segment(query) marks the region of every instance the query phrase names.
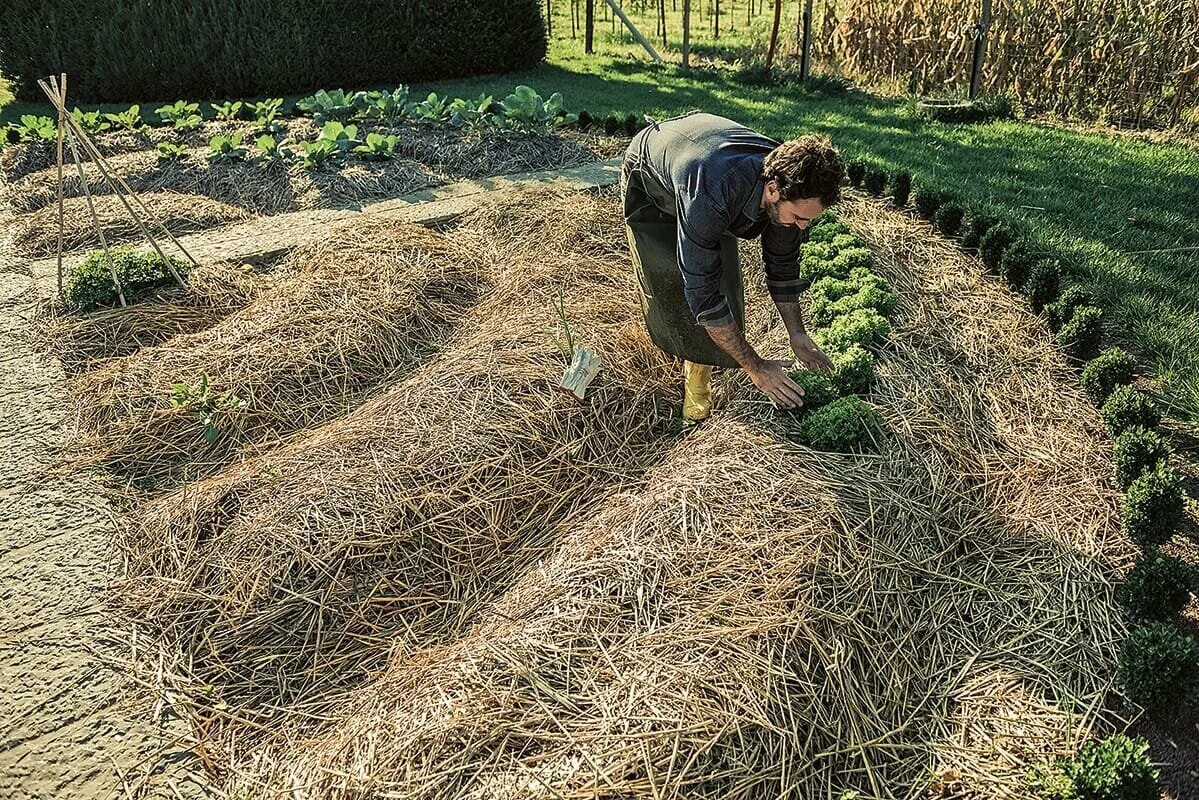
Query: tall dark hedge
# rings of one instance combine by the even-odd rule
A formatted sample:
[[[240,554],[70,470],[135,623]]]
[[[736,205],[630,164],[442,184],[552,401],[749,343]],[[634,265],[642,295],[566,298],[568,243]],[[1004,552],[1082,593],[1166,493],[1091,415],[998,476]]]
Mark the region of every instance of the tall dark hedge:
[[[36,78],[65,71],[69,79],[69,99],[83,103],[210,99],[309,92],[318,88],[355,88],[523,70],[542,62],[547,50],[539,0],[189,0],[6,0],[0,4],[0,71],[16,81],[18,98],[42,101]]]

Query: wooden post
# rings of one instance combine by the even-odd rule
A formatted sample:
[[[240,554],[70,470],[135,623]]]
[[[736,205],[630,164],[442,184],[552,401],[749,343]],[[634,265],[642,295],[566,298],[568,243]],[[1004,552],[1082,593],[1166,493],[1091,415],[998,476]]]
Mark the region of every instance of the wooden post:
[[[714,27],[714,39],[719,39],[720,10],[720,0],[715,0]]]
[[[690,8],[691,0],[682,0],[683,4],[682,35],[682,66],[684,70],[689,70],[689,41],[690,19]]]
[[[992,0],[982,0],[981,19],[975,27],[975,42],[971,73],[971,80],[969,94],[969,98],[973,100],[978,96],[981,85],[982,73],[986,50],[986,39],[989,33],[991,21]]]
[[[666,0],[660,0],[659,6],[661,23],[662,41],[663,50],[668,49],[666,12],[665,5]]]
[[[594,0],[586,0],[585,9],[585,54],[592,54],[594,51],[593,45],[594,35],[594,27],[595,19]]]
[[[802,81],[806,81],[809,77],[810,63],[811,31],[812,14],[813,0],[806,0],[802,17],[803,30],[800,75]]]
[[[653,47],[651,43],[644,37],[631,21],[619,7],[614,0],[606,0],[607,4],[628,29],[636,41],[648,52],[655,62],[662,64],[663,60]]]
[[[772,69],[781,18],[781,10],[782,0],[775,0],[774,14],[767,54],[764,66],[765,73],[768,79]]]
[[[547,36],[552,36],[552,17],[551,0],[546,0],[546,28]]]

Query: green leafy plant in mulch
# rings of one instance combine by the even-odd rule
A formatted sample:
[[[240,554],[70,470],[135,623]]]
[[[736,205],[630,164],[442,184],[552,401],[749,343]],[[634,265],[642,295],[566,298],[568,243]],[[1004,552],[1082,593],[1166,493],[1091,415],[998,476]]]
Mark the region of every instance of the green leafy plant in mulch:
[[[202,119],[199,113],[199,103],[191,103],[181,100],[174,103],[161,106],[154,111],[164,124],[168,124],[178,130],[194,130],[200,127]]]
[[[1012,229],[1001,223],[990,228],[980,239],[978,249],[980,258],[991,272],[998,272],[1004,250],[1015,241],[1015,235]]]
[[[1086,742],[1073,758],[1060,758],[1050,767],[1034,771],[1029,781],[1030,789],[1045,800],[1159,800],[1159,774],[1149,757],[1149,743],[1143,739],[1134,739],[1121,734],[1103,740]]]
[[[1035,261],[1024,284],[1023,290],[1034,312],[1041,313],[1046,306],[1058,298],[1060,289],[1060,265],[1056,260],[1043,258]]]
[[[1180,559],[1152,550],[1128,573],[1117,592],[1117,599],[1129,618],[1135,621],[1171,621],[1178,616],[1189,600],[1196,576],[1194,569]]]
[[[353,149],[354,152],[369,160],[388,160],[395,158],[398,139],[397,135],[388,135],[375,132],[371,132],[366,135],[364,142]]]
[[[189,154],[188,148],[186,146],[175,144],[168,142],[159,142],[156,146],[157,157],[159,162],[176,162],[181,161],[187,158]]]
[[[1155,469],[1158,464],[1167,462],[1172,450],[1165,438],[1157,431],[1138,426],[1134,426],[1125,430],[1117,436],[1115,443],[1115,456],[1114,479],[1117,486],[1125,490],[1138,478],[1147,471]]]
[[[999,217],[985,214],[971,214],[962,229],[961,234],[961,244],[964,248],[975,249],[979,246],[980,241],[986,232],[1000,223]]]
[[[1134,427],[1149,429],[1155,428],[1160,423],[1160,410],[1152,395],[1132,386],[1118,386],[1113,389],[1101,408],[1100,415],[1112,436],[1118,436],[1125,431]]]
[[[78,312],[116,305],[119,301],[119,291],[110,271],[108,258],[102,250],[91,252],[85,260],[65,272],[63,286],[63,300],[68,307]],[[112,268],[116,273],[127,302],[133,302],[148,290],[174,282],[166,263],[156,254],[142,254],[126,248],[114,248],[109,250]],[[172,259],[172,265],[181,276],[185,273],[185,265]]]
[[[861,159],[852,159],[846,163],[846,171],[848,180],[851,186],[855,188],[861,187],[866,173],[868,169],[868,163]]]
[[[1104,351],[1088,363],[1081,373],[1080,381],[1085,395],[1097,406],[1102,406],[1117,387],[1129,385],[1133,378],[1136,365],[1135,359],[1122,348],[1112,347]],[[1073,316],[1073,309],[1069,309],[1070,318]]]
[[[1094,295],[1077,285],[1068,288],[1055,300],[1047,305],[1044,310],[1047,323],[1052,331],[1057,332],[1071,320],[1075,311],[1081,307],[1095,305]]]
[[[828,327],[817,331],[814,337],[823,350],[836,350],[843,349],[855,344],[865,347],[881,342],[891,330],[887,319],[873,309],[858,309],[834,318]]]
[[[933,224],[937,231],[947,237],[953,237],[958,233],[965,213],[963,208],[958,203],[948,202],[938,206],[933,215]]]
[[[144,128],[144,123],[141,117],[141,113],[140,106],[136,104],[121,112],[104,113],[104,118],[111,124],[113,128],[128,131],[136,131]]]
[[[1199,646],[1194,639],[1169,623],[1147,622],[1133,630],[1123,643],[1118,660],[1116,676],[1117,682],[1127,697],[1154,715],[1179,711],[1199,695]]]
[[[872,387],[876,376],[874,355],[859,345],[852,345],[842,349],[830,351],[828,355],[834,366],[832,376],[839,393],[845,395],[866,393]]]
[[[810,446],[816,449],[840,452],[849,452],[862,450],[872,443],[881,428],[881,416],[869,403],[854,395],[849,395],[837,399],[809,413],[802,419],[800,427],[801,438]]]
[[[938,209],[946,203],[951,202],[952,198],[944,192],[929,186],[917,186],[915,196],[915,202],[918,215],[923,219],[932,220]]]
[[[865,191],[869,194],[875,197],[881,197],[885,192],[887,181],[887,174],[880,169],[871,167],[867,170],[862,180],[862,184]]]
[[[112,124],[110,120],[99,111],[86,112],[78,108],[74,108],[71,113],[71,117],[80,127],[85,133],[92,134],[97,134],[105,132],[112,128]]]
[[[831,222],[809,228],[808,239],[808,243],[805,247],[805,250],[813,244],[820,243],[827,243],[831,244],[838,236],[847,235],[852,235],[851,229],[843,223],[837,222]]]
[[[801,369],[790,372],[790,378],[804,390],[804,402],[801,411],[808,412],[813,411],[826,405],[836,399],[839,395],[837,388],[832,378],[827,374],[806,369]]]
[[[170,399],[171,407],[195,414],[202,428],[201,437],[206,444],[213,444],[219,437],[221,432],[218,423],[220,416],[242,410],[249,404],[231,391],[217,392],[212,388],[210,379],[207,373],[202,373],[197,381],[191,384],[177,383],[173,384]]]
[[[241,101],[228,101],[226,102],[210,104],[214,117],[218,120],[227,121],[232,121],[238,119],[245,104]]]
[[[249,152],[247,147],[243,146],[244,131],[236,131],[227,135],[217,135],[212,137],[209,143],[209,150],[207,158],[210,163],[230,163],[244,160]]]
[[[1147,471],[1132,481],[1123,500],[1121,511],[1124,529],[1129,538],[1145,549],[1156,547],[1170,540],[1184,518],[1185,504],[1181,478],[1177,471],[1160,462],[1154,469]]]
[[[1094,358],[1099,352],[1103,334],[1103,311],[1095,306],[1082,306],[1076,308],[1069,321],[1056,333],[1056,341],[1068,357],[1078,362],[1083,362]]]

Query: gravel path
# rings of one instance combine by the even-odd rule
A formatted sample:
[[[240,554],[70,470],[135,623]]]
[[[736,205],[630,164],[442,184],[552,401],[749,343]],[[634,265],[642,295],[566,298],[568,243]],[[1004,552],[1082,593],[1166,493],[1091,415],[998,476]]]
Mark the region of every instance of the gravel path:
[[[47,798],[204,797],[200,768],[186,750],[187,726],[176,717],[153,723],[146,701],[135,702],[130,680],[108,665],[122,657],[122,645],[105,640],[105,630],[114,619],[105,606],[104,595],[111,565],[111,523],[100,486],[87,474],[62,475],[55,471],[68,423],[62,369],[56,360],[36,354],[27,342],[35,295],[32,274],[27,266],[7,259],[0,250],[0,710],[0,797],[19,800]]]

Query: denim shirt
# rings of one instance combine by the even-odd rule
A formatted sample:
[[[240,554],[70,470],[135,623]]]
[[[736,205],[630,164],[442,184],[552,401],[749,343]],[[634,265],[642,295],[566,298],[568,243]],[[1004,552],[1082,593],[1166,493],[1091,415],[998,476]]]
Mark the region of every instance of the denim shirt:
[[[685,298],[699,325],[724,326],[734,322],[727,301],[721,292],[720,239],[725,232],[746,240],[760,236],[768,290],[774,302],[795,302],[807,284],[799,275],[799,254],[807,234],[794,226],[774,225],[760,205],[764,184],[761,174],[764,158],[780,143],[723,117],[694,111],[687,115],[650,125],[634,137],[626,153],[626,168],[640,171],[664,191],[654,199],[662,212],[678,219],[677,257],[683,280]]]

